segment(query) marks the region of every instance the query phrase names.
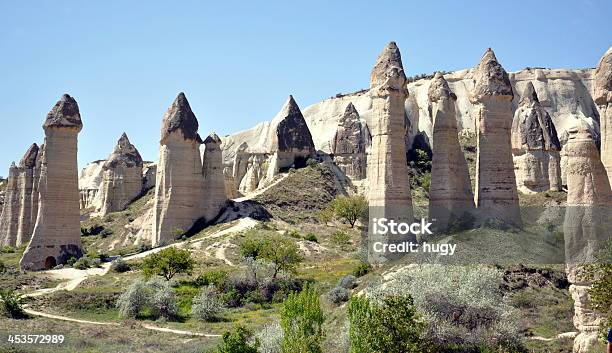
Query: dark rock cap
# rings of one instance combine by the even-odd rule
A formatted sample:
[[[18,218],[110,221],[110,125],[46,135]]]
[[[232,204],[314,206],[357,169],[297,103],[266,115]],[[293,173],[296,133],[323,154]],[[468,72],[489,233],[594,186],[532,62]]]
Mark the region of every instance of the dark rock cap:
[[[437,72],[431,82],[428,92],[428,97],[431,102],[436,102],[441,99],[444,98],[455,100],[457,99],[456,95],[452,92],[448,84],[448,83],[440,72]]]
[[[539,100],[535,89],[532,83],[533,82],[528,82],[524,90],[523,94],[519,103],[521,105],[539,103]]]
[[[594,97],[595,103],[600,105],[608,103],[612,101],[612,48],[611,46],[600,60],[594,74],[595,78],[594,87]]]
[[[78,105],[75,99],[68,94],[64,94],[47,115],[43,128],[76,128],[80,130],[83,125],[82,123]]]
[[[220,138],[217,134],[213,132],[213,133],[210,134],[204,141],[205,144],[212,144],[210,143],[217,144],[221,144],[222,142]]]
[[[120,165],[127,167],[138,167],[143,165],[143,161],[141,156],[135,146],[130,142],[128,137],[126,133],[123,133],[114,149],[113,153],[109,157],[103,166],[104,169],[108,169],[115,168]]]
[[[513,90],[507,73],[498,61],[492,49],[488,47],[479,64],[475,69],[473,76],[475,84],[472,96],[472,101],[478,101],[484,96],[508,96],[511,100],[513,97]]]
[[[161,140],[164,141],[173,131],[180,130],[186,140],[194,140],[202,144],[202,141],[198,133],[199,124],[195,115],[192,111],[188,101],[183,92],[180,92],[177,97],[164,115],[161,132]]]
[[[304,150],[309,150],[314,153],[315,149],[311,134],[299,107],[291,94],[287,101],[275,119],[277,124],[275,132],[276,134],[277,146],[272,146],[273,149],[278,148],[279,151]]]
[[[18,167],[23,168],[30,169],[34,167],[35,167],[37,158],[38,157],[39,149],[38,145],[34,142],[28,149],[21,160]]]
[[[336,155],[351,154],[364,153],[370,141],[368,130],[361,124],[360,115],[352,103],[348,104],[343,115],[340,119],[331,147],[332,153]]]
[[[397,84],[404,85],[406,81],[405,73],[403,67],[400,51],[395,42],[390,42],[383,50],[379,56],[370,76],[370,86],[373,87],[387,84],[388,80],[397,81]]]

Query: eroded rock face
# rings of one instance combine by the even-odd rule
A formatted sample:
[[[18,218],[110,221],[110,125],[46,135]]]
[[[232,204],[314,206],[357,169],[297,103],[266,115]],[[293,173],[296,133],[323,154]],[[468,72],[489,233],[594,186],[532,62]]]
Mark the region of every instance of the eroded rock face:
[[[41,168],[39,184],[39,207],[36,221],[30,243],[26,249],[20,262],[21,268],[25,270],[37,270],[51,268],[57,264],[64,263],[72,256],[78,258],[82,256],[80,233],[79,191],[78,186],[77,153],[77,137],[82,128],[82,124],[78,106],[73,98],[66,94],[57,103],[48,115],[43,127],[45,134],[45,142],[41,160]]]
[[[151,189],[155,186],[157,169],[157,164],[152,162],[145,162],[143,165],[143,192],[145,192]]]
[[[143,161],[138,151],[134,145],[130,143],[128,136],[124,133],[120,138],[113,152],[103,165],[103,181],[97,194],[98,202],[95,202],[97,214],[103,216],[109,213],[124,210],[127,205],[140,195],[143,189]]]
[[[358,112],[352,103],[349,103],[342,117],[339,122],[332,144],[332,152],[335,163],[344,174],[352,180],[360,180],[366,177],[367,162],[366,149],[371,145],[371,139],[369,130],[366,124],[362,122]]]
[[[561,180],[560,151],[561,147],[554,124],[548,113],[540,104],[533,84],[529,82],[526,87],[518,108],[515,113],[512,128],[512,150],[515,167],[515,173],[518,189],[525,193],[552,190],[561,191]]]
[[[429,194],[429,219],[435,219],[434,225],[437,230],[445,230],[461,223],[463,219],[474,217],[470,214],[474,211],[474,198],[467,164],[458,139],[457,123],[455,117],[455,106],[456,96],[450,89],[447,82],[441,74],[437,72],[430,86],[429,96],[432,106],[432,114],[434,119],[433,140],[434,138],[431,178]]]
[[[100,188],[101,188],[103,180],[103,166],[106,161],[104,160],[97,160],[88,164],[80,171],[79,178],[80,208],[82,209],[86,209],[90,208],[95,209],[94,202]]]
[[[30,241],[32,233],[36,220],[36,214],[38,210],[38,185],[37,181],[40,176],[40,169],[39,149],[38,145],[34,143],[29,148],[21,160],[19,166],[18,191],[19,189],[19,221],[16,242],[16,246],[20,246]]]
[[[568,193],[564,224],[565,248],[568,278],[571,283],[570,292],[574,301],[574,324],[579,333],[574,342],[574,352],[585,353],[591,350],[597,340],[599,326],[603,321],[597,313],[590,309],[588,291],[592,283],[584,274],[583,266],[594,262],[599,251],[609,238],[612,227],[610,215],[612,214],[612,194],[609,181],[599,154],[588,127],[584,122],[569,130],[568,141],[564,148],[567,160],[567,181]]]
[[[268,179],[271,179],[282,170],[291,167],[304,167],[307,159],[314,156],[315,149],[311,134],[304,118],[297,104],[291,95],[288,99],[281,110],[271,122],[268,151],[270,154],[269,168],[267,172]]]
[[[153,226],[153,244],[158,245],[171,242],[190,229],[197,220],[202,217],[203,188],[202,164],[199,149],[202,141],[197,131],[198,127],[198,122],[184,94],[180,93],[163,117],[159,156],[157,168],[156,187]]]
[[[413,218],[412,203],[406,158],[405,141],[404,103],[408,93],[405,87],[406,79],[398,47],[395,43],[391,41],[380,55],[370,77],[370,93],[372,101],[372,119],[369,126],[372,138],[371,151],[367,161],[367,175],[369,187],[368,194],[370,219],[383,217],[401,222],[411,222]],[[404,236],[399,237],[383,236],[373,233],[369,235],[369,255],[371,262],[376,263],[384,262],[402,254],[379,252],[373,250],[373,245],[378,242],[389,243],[398,243],[406,240]]]
[[[204,140],[205,148],[203,159],[203,167],[202,172],[204,179],[204,189],[206,192],[204,200],[204,218],[209,221],[215,218],[228,201],[228,196],[225,189],[225,180],[223,172],[223,166],[221,146],[221,139],[214,132]]]
[[[512,100],[514,95],[508,75],[499,63],[492,50],[488,49],[473,73],[474,83],[471,99],[472,103],[476,105],[476,118],[477,156],[475,202],[479,215],[483,221],[493,220],[516,226],[522,225],[511,150]]]
[[[18,185],[19,171],[14,162],[10,166],[6,189],[5,198],[0,219],[0,239],[2,242],[0,245],[16,246],[16,242],[19,219],[19,194]]]
[[[601,158],[607,173],[610,183],[612,183],[612,46],[606,52],[599,62],[594,75],[595,79],[594,86],[594,100],[598,107],[600,114],[601,144]]]
[[[264,153],[250,153],[246,155],[247,157],[245,171],[239,185],[238,190],[241,194],[245,195],[256,190],[264,185],[267,175],[268,163],[269,155]],[[242,161],[240,165],[245,165]]]

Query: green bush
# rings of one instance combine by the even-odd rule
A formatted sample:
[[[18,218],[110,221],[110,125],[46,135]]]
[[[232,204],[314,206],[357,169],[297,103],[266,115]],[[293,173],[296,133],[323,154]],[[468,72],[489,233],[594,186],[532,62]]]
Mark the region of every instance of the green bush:
[[[22,306],[25,298],[12,289],[2,289],[0,292],[0,309],[5,317],[16,319],[26,318],[27,316]]]
[[[6,272],[6,267],[4,263],[0,260],[0,274]]]
[[[1,252],[4,253],[13,253],[15,252],[15,248],[13,248],[13,247],[9,245],[4,245],[6,246],[2,247]]]
[[[326,333],[321,329],[324,321],[324,316],[320,306],[319,297],[315,290],[308,285],[302,292],[290,294],[283,304],[281,311],[281,324],[284,334],[282,346],[282,352],[287,353],[299,352],[302,353],[322,353],[321,344]]]
[[[146,277],[150,277],[152,275],[158,275],[163,277],[168,281],[173,278],[176,274],[181,273],[190,274],[195,266],[195,260],[191,257],[191,253],[187,250],[174,247],[169,247],[158,252],[145,257],[141,267]]]
[[[264,247],[267,246],[266,240],[262,239],[252,238],[248,238],[241,242],[240,247],[240,251],[241,255],[245,258],[249,258],[258,259]]]
[[[138,280],[132,283],[119,297],[116,305],[119,310],[120,316],[124,318],[139,318],[144,317],[156,319],[161,317],[172,320],[178,318],[178,306],[176,296],[168,283],[157,279],[153,279],[146,282],[142,280]]]
[[[202,289],[198,295],[193,298],[192,312],[192,316],[201,321],[210,321],[216,318],[224,308],[224,304],[220,298],[217,289],[214,285],[210,284]]]
[[[608,241],[603,247],[597,255],[596,263],[586,266],[586,274],[589,279],[593,280],[593,286],[589,289],[590,301],[593,309],[601,314],[605,321],[601,326],[604,327],[612,327],[612,241]]]
[[[66,261],[67,266],[68,265],[69,266],[74,266],[75,262],[76,263],[78,259],[76,257],[72,256]]]
[[[425,349],[425,344],[422,338],[423,330],[425,326],[420,319],[411,297],[407,296],[392,296],[385,298],[381,305],[372,304],[366,297],[354,297],[349,301],[348,314],[350,326],[349,333],[349,339],[352,353],[370,353],[374,352],[397,353],[422,353]]]
[[[346,245],[350,243],[351,238],[349,234],[338,230],[331,235],[331,238],[332,242],[338,245]]]
[[[308,241],[314,242],[318,242],[318,239],[314,233],[308,233],[305,237],[304,239]]]
[[[248,344],[252,337],[252,333],[243,327],[238,325],[232,332],[225,332],[222,338],[222,342],[217,349],[217,353],[258,353],[259,342],[256,338],[254,344]]]
[[[118,258],[111,263],[111,268],[110,268],[113,272],[122,273],[127,272],[131,270],[131,266],[121,258]]]
[[[222,286],[225,282],[228,276],[228,272],[221,270],[212,270],[203,273],[197,277],[194,283],[197,287],[202,287],[210,285],[214,285],[218,288]]]
[[[327,295],[328,300],[333,303],[337,304],[348,301],[349,300],[350,292],[349,290],[343,287],[338,286],[338,287],[333,288]]]
[[[112,235],[113,233],[113,231],[109,229],[103,229],[99,234],[102,238],[106,238]]]
[[[353,275],[356,277],[361,277],[365,275],[371,271],[372,267],[369,263],[363,262],[361,262],[353,271]]]
[[[294,229],[287,233],[287,235],[294,238],[299,239],[301,238],[301,235],[299,231]]]
[[[100,260],[98,259],[91,259],[86,256],[84,256],[76,261],[75,263],[74,261],[73,267],[80,270],[84,270],[93,267],[99,267],[100,265]]]

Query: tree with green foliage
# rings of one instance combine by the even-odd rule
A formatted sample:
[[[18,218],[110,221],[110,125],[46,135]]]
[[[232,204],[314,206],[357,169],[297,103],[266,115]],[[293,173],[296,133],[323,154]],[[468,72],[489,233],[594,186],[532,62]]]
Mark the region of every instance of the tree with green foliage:
[[[245,258],[251,258],[255,259],[259,258],[263,250],[267,246],[267,242],[265,239],[251,238],[246,238],[240,245],[240,251],[241,255]]]
[[[320,304],[319,296],[312,286],[307,286],[302,292],[290,294],[283,304],[281,311],[281,324],[284,334],[282,345],[282,353],[322,353],[321,344],[323,341],[325,334],[322,328],[324,317]]]
[[[181,273],[191,274],[196,262],[195,261],[188,250],[178,249],[175,247],[170,247],[148,256],[144,259],[141,267],[146,277],[150,277],[152,275],[158,275],[163,277],[168,281],[173,278],[176,274]]]
[[[294,267],[304,259],[299,255],[299,250],[295,243],[280,236],[275,236],[266,241],[259,257],[271,262],[274,266],[274,272],[272,278],[275,279],[280,271],[286,271],[291,272],[296,268]]]
[[[255,338],[254,343],[250,344],[248,343],[252,336],[252,333],[243,327],[238,325],[233,331],[224,333],[222,339],[223,341],[217,349],[217,353],[257,353],[259,345],[259,341]]]
[[[352,229],[356,222],[361,219],[364,218],[368,209],[368,205],[367,201],[364,196],[358,195],[356,196],[341,196],[337,197],[333,200],[331,205],[334,211],[334,213],[338,218],[347,221],[350,225]]]
[[[354,297],[349,300],[348,313],[350,325],[349,336],[351,353],[374,353],[378,352],[393,353],[421,353],[425,351],[425,346],[422,337],[424,326],[420,319],[411,297],[407,296],[393,296],[385,298],[382,305],[373,304],[365,297]]]

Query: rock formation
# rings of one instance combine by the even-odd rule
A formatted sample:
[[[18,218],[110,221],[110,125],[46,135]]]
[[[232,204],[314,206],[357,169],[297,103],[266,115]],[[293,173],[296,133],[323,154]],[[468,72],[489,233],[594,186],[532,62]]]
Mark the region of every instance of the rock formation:
[[[38,145],[34,143],[29,148],[21,160],[19,166],[18,191],[19,189],[19,220],[16,238],[16,246],[20,246],[30,241],[32,233],[36,220],[38,208],[38,179],[40,176],[40,168],[39,149]]]
[[[269,156],[267,154],[257,153],[249,153],[247,156],[245,173],[241,179],[238,189],[242,194],[247,194],[254,191],[263,186],[267,176],[267,168]]]
[[[602,161],[607,173],[610,183],[612,183],[612,46],[606,52],[599,62],[594,75],[594,99],[599,109],[600,115],[601,145],[601,155]]]
[[[203,202],[204,210],[203,214],[206,221],[214,219],[222,208],[228,202],[228,197],[225,188],[225,181],[223,173],[223,167],[221,145],[221,139],[214,132],[204,140],[205,148],[203,159],[203,167],[202,172],[204,179],[204,187],[205,193]]]
[[[134,145],[130,143],[127,135],[123,133],[114,149],[113,153],[111,154],[103,165],[103,179],[101,187],[97,194],[96,211],[99,215],[103,216],[109,213],[124,210],[127,205],[141,194],[143,187],[143,161],[138,151]]]
[[[145,192],[155,187],[157,168],[157,164],[152,162],[144,162],[143,167],[143,183],[142,192]]]
[[[574,352],[584,353],[589,352],[597,341],[599,324],[603,322],[600,316],[589,307],[589,290],[591,283],[583,274],[583,265],[594,262],[598,252],[609,238],[612,227],[610,216],[612,212],[612,194],[609,181],[595,144],[587,126],[581,122],[578,126],[570,130],[569,138],[565,147],[567,162],[567,181],[568,193],[564,224],[565,249],[568,278],[571,284],[570,292],[574,301],[574,324],[579,333],[574,342]]]
[[[281,110],[271,122],[268,139],[269,142],[268,149],[271,155],[267,172],[267,176],[270,180],[281,171],[290,167],[295,167],[297,168],[305,166],[308,158],[314,157],[315,153],[315,148],[310,131],[302,114],[292,95],[290,96]]]
[[[36,222],[30,242],[24,253],[20,263],[21,269],[34,270],[51,268],[60,263],[64,263],[72,257],[78,258],[82,256],[80,233],[80,221],[77,158],[77,137],[82,128],[82,124],[78,106],[76,101],[65,93],[49,113],[43,126],[45,133],[45,142],[41,162],[41,170],[39,184],[39,207]]]
[[[359,114],[353,104],[349,102],[342,117],[339,122],[332,144],[331,150],[336,164],[344,174],[352,180],[358,180],[366,178],[366,167],[367,163],[366,150],[369,146],[371,142],[369,130],[366,124],[362,124]]]
[[[472,102],[477,106],[475,119],[476,123],[477,153],[475,204],[478,209],[478,214],[483,220],[507,223],[516,226],[522,225],[511,150],[511,128],[513,116],[512,109],[513,90],[506,72],[498,62],[492,50],[488,49],[473,73],[474,87],[471,98]]]
[[[467,164],[458,139],[457,123],[455,117],[455,105],[456,97],[449,87],[447,82],[440,73],[436,73],[435,77],[432,81],[429,90],[429,98],[432,104],[432,115],[434,120],[433,133],[433,153],[431,179],[429,194],[429,217],[436,229],[443,231],[449,228],[458,226],[465,220],[471,219],[474,206],[474,198],[471,187],[471,183]]]
[[[153,244],[158,245],[171,242],[190,229],[199,218],[203,217],[202,208],[204,196],[203,187],[202,165],[199,148],[203,142],[198,133],[198,122],[184,94],[181,92],[164,115],[161,132],[160,149],[157,170],[153,228]]]
[[[79,176],[80,208],[83,210],[91,208],[93,211],[95,208],[94,202],[98,200],[97,197],[98,192],[101,188],[104,174],[103,171],[103,166],[106,161],[104,160],[97,160],[88,164],[80,171]]]
[[[18,185],[19,171],[14,162],[10,166],[4,202],[0,219],[0,238],[1,242],[0,245],[16,246],[16,242],[19,219],[19,194]]]
[[[560,151],[561,147],[554,124],[547,111],[541,105],[533,85],[530,81],[526,87],[518,108],[515,113],[512,125],[512,151],[515,168],[515,175],[518,189],[525,193],[551,190],[560,191],[561,185]]]
[[[369,213],[370,220],[383,217],[401,222],[412,222],[413,218],[412,201],[410,193],[410,186],[407,167],[405,144],[404,104],[408,93],[405,87],[406,83],[406,77],[403,69],[400,51],[394,42],[390,42],[379,56],[370,76],[370,94],[372,98],[372,117],[370,128],[372,139],[371,151],[368,157],[367,166]],[[407,240],[404,236],[377,235],[372,232],[374,228],[370,226],[369,240],[370,244],[369,251],[370,260],[375,263],[383,262],[399,254],[375,252],[371,246],[377,242],[389,243],[397,243]]]

